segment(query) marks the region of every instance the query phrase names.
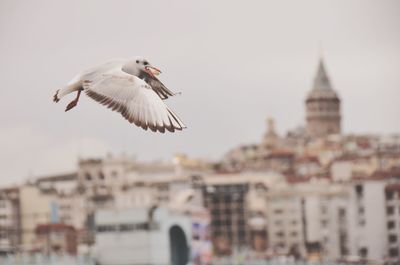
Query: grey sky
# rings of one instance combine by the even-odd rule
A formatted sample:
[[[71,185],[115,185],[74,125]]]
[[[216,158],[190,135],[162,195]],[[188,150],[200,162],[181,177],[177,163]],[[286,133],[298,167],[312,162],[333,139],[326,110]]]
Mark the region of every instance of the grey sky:
[[[103,155],[108,151],[136,154],[139,159],[169,159],[173,153],[183,152],[195,157],[216,158],[235,145],[258,141],[264,132],[266,117],[271,116],[275,118],[280,133],[304,123],[304,98],[311,85],[316,69],[320,45],[322,46],[327,70],[332,82],[342,99],[343,128],[346,133],[387,133],[400,132],[400,1],[240,1],[141,1],[29,1],[1,0],[0,5],[0,109],[0,183],[15,183],[30,176],[65,171],[75,168],[76,156]],[[160,78],[169,88],[184,93],[166,102],[187,123],[188,129],[181,133],[161,135],[143,131],[129,124],[118,114],[110,111],[88,98],[83,98],[77,108],[68,113],[63,111],[70,97],[55,105],[51,100],[54,91],[62,86],[81,70],[106,60],[118,57],[131,57],[141,54],[164,71]]]

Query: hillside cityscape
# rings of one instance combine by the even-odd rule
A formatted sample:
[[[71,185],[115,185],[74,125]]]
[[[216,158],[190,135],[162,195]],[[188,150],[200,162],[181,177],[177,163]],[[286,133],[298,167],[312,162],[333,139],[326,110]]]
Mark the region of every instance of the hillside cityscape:
[[[400,135],[344,134],[341,127],[342,118],[340,88],[334,89],[331,84],[334,73],[327,74],[325,62],[320,58],[313,84],[305,98],[305,126],[292,129],[282,136],[277,133],[275,121],[266,113],[260,116],[260,122],[266,122],[266,129],[259,142],[232,147],[217,161],[192,158],[178,153],[170,161],[156,162],[140,162],[132,156],[110,154],[105,157],[81,158],[73,172],[38,177],[16,186],[3,186],[0,191],[0,255],[27,253],[82,255],[94,256],[98,264],[118,264],[110,261],[132,254],[131,264],[159,264],[167,259],[173,264],[217,264],[227,257],[238,257],[249,260],[265,260],[289,256],[292,260],[345,262],[363,264],[400,264]]]

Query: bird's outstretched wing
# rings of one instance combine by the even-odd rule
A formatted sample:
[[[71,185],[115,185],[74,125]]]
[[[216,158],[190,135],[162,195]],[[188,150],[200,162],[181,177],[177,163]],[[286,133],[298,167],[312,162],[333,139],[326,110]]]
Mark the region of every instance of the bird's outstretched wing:
[[[164,133],[166,129],[171,132],[177,130],[181,130],[186,127],[180,119],[167,107],[159,96],[153,91],[149,85],[139,78],[120,71],[111,71],[82,81],[84,90],[87,95],[102,104],[115,111],[120,112],[122,116],[130,122],[146,130],[149,128],[154,132],[158,131]]]
[[[174,93],[170,90],[160,81],[155,77],[149,76],[151,75],[146,74],[145,78],[144,76],[144,81],[149,85],[150,85],[152,89],[156,92],[159,97],[164,100],[171,96],[173,96],[180,93]]]

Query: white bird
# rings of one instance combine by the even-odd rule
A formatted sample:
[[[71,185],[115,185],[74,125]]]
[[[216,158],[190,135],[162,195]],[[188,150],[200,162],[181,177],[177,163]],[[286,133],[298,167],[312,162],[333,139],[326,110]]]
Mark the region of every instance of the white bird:
[[[111,109],[120,112],[122,116],[130,122],[146,130],[149,128],[154,132],[158,131],[164,133],[165,129],[172,132],[186,128],[182,121],[164,104],[163,100],[175,94],[163,85],[156,77],[162,71],[151,65],[145,58],[136,58],[132,60],[113,60],[87,70],[78,75],[63,88],[56,91],[53,101],[58,102],[61,98],[70,93],[77,92],[77,96],[73,101],[69,103],[65,111],[68,111],[77,105],[81,92],[84,91],[88,96]]]

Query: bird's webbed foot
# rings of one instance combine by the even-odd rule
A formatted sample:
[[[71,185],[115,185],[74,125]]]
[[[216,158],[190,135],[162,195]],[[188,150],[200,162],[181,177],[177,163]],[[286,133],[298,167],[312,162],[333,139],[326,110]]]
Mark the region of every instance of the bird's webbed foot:
[[[67,106],[65,110],[65,112],[69,111],[70,110],[76,106],[77,106],[78,101],[76,100],[74,100],[70,102]]]

